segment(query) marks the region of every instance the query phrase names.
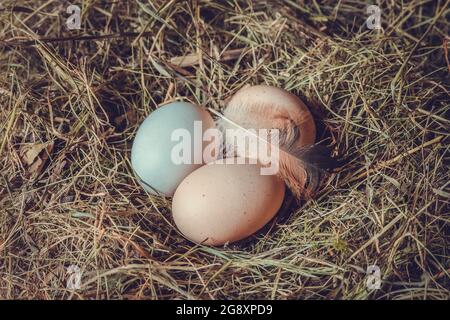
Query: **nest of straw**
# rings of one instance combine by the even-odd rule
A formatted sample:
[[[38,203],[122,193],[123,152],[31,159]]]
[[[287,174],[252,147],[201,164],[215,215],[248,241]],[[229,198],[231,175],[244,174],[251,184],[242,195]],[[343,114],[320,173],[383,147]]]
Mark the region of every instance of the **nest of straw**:
[[[383,30],[369,30],[366,25],[366,5],[358,1],[177,1],[80,1],[82,30],[68,30],[66,25],[68,1],[3,0],[0,9],[0,298],[11,299],[256,299],[448,299],[450,288],[448,130],[449,93],[448,30],[448,1],[379,1]],[[132,141],[140,122],[162,103],[179,99],[221,110],[229,97],[245,84],[264,84],[281,87],[301,97],[311,109],[319,129],[319,140],[333,148],[334,154],[348,159],[344,166],[329,176],[315,199],[299,204],[285,202],[281,213],[256,235],[239,243],[217,248],[192,244],[183,238],[172,224],[170,200],[146,194],[134,178],[129,161]],[[367,286],[367,266],[377,265],[382,281],[379,290]],[[66,286],[74,268],[81,273],[81,287]]]

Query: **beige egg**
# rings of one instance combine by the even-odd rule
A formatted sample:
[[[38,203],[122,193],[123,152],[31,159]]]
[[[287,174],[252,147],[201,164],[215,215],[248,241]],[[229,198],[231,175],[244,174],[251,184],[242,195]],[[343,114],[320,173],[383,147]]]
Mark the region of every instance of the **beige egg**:
[[[285,192],[285,186],[283,181],[275,175],[261,175],[261,164],[249,164],[248,159],[246,164],[222,164],[219,160],[198,169],[185,178],[176,190],[172,204],[173,217],[176,224],[185,237],[194,242],[212,245],[219,245],[244,239],[259,230],[275,216],[282,204]],[[242,158],[234,158],[235,162],[245,160]]]
[[[282,177],[297,199],[305,198],[310,191],[307,191],[307,174],[302,161],[298,161],[298,157],[291,155],[301,155],[310,146],[314,144],[316,137],[316,129],[313,117],[308,108],[298,97],[282,89],[265,85],[257,85],[240,89],[229,101],[224,112],[225,120],[219,121],[218,126],[224,130],[235,128],[235,124],[247,129],[279,129],[279,144],[280,150],[279,163],[279,176]],[[242,148],[236,148],[236,155],[242,157],[255,157],[255,153],[251,152],[245,144]],[[263,159],[258,154],[258,158],[264,163]]]
[[[313,117],[308,108],[297,96],[280,88],[263,85],[256,85],[240,89],[231,99],[227,104],[224,114],[227,118],[247,129],[272,128],[277,128],[281,130],[286,137],[285,144],[294,145],[300,147],[314,144],[316,137],[316,129]],[[226,122],[222,124],[227,128],[231,126]],[[299,131],[298,136],[294,134],[294,129]]]

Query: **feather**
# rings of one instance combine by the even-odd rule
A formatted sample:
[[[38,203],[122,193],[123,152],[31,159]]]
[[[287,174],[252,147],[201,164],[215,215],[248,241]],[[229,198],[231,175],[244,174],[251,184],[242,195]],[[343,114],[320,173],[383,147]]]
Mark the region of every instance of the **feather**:
[[[313,118],[308,109],[300,99],[281,89],[264,86],[255,86],[242,89],[235,94],[229,102],[223,114],[209,108],[211,112],[218,116],[217,125],[223,133],[228,129],[241,129],[252,135],[256,134],[248,129],[279,129],[279,142],[277,146],[259,136],[257,138],[269,144],[271,148],[279,148],[279,169],[278,174],[284,181],[298,200],[311,198],[319,186],[323,175],[330,169],[338,167],[338,162],[331,157],[330,151],[326,146],[314,145],[315,135],[315,126]],[[225,149],[230,145],[225,140]],[[282,104],[278,103],[283,100]]]
[[[290,139],[280,138],[280,144],[278,147],[248,129],[241,126],[210,107],[209,109],[212,113],[219,117],[217,124],[222,131],[233,127],[237,129],[243,130],[250,135],[254,135],[260,140],[271,145],[271,148],[279,148],[279,171],[278,175],[284,180],[297,199],[306,198],[310,198],[319,185],[321,176],[329,169],[337,167],[337,161],[330,156],[330,151],[327,147],[319,145],[312,145],[304,147],[295,146]],[[237,151],[228,149],[231,144],[225,142],[224,146],[226,157],[234,156]],[[290,136],[295,137],[296,135],[288,134],[284,136]],[[281,136],[285,133],[281,131]],[[223,134],[224,138],[227,135]]]
[[[331,152],[329,148],[321,145],[312,145],[310,146],[295,148],[290,148],[286,150],[283,150],[283,156],[280,156],[280,166],[284,167],[280,170],[280,174],[297,198],[310,198],[320,186],[322,178],[332,169],[339,167],[339,161],[331,157]]]

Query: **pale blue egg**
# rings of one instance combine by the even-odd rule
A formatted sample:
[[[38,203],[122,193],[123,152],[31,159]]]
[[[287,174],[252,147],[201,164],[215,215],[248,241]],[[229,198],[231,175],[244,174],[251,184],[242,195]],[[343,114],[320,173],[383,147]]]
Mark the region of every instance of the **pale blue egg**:
[[[133,143],[131,154],[131,162],[134,172],[143,188],[147,191],[154,194],[160,194],[166,196],[172,196],[178,186],[185,177],[198,168],[203,165],[202,157],[198,158],[195,154],[195,147],[202,149],[204,148],[201,135],[207,129],[214,127],[214,121],[208,112],[200,107],[186,102],[174,102],[163,106],[152,112],[144,121],[139,128]],[[182,163],[173,157],[174,153],[174,148],[180,148],[181,141],[186,145],[191,145],[191,150],[182,150],[191,154],[190,161],[184,161],[188,163]],[[177,135],[179,132],[188,134],[191,140],[191,144],[186,144],[186,135],[182,137]],[[200,137],[199,136],[199,123],[201,124]],[[200,142],[200,146],[194,144]]]

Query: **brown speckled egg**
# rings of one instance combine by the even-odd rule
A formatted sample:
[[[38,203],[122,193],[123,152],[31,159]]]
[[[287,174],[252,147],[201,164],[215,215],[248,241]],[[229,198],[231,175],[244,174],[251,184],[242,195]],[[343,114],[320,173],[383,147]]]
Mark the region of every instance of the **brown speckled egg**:
[[[260,229],[273,218],[281,206],[285,192],[285,186],[283,181],[275,175],[261,175],[261,165],[255,164],[240,164],[222,164],[219,160],[198,169],[185,178],[176,190],[172,204],[173,217],[176,224],[185,237],[194,242],[211,245],[219,245],[244,239]]]

